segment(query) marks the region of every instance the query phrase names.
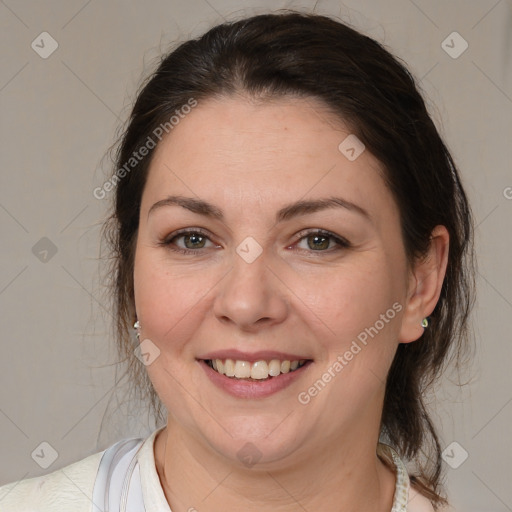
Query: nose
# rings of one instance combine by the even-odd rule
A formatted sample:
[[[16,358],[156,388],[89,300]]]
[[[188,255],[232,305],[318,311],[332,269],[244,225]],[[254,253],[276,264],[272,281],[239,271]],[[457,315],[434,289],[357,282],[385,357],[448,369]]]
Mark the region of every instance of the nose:
[[[268,265],[264,253],[259,256],[255,261],[248,263],[235,252],[233,259],[233,268],[219,284],[218,292],[213,305],[214,314],[218,320],[226,324],[231,324],[244,332],[254,332],[283,322],[288,313],[288,302],[286,296],[286,288]]]

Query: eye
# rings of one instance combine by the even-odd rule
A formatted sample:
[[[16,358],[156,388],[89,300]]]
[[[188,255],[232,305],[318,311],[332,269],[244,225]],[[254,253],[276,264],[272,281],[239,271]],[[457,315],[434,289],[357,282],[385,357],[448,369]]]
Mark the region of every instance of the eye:
[[[198,254],[202,249],[215,246],[204,232],[199,229],[195,229],[191,230],[185,230],[174,233],[158,244],[164,246],[165,246],[174,251],[185,254]],[[206,245],[209,241],[210,246]]]
[[[167,247],[172,251],[184,254],[199,255],[202,251],[200,250],[215,247],[221,247],[212,242],[207,234],[202,229],[187,229],[172,234],[158,244]],[[300,251],[330,253],[345,248],[351,247],[351,245],[347,240],[335,235],[328,231],[316,229],[299,233],[299,238],[296,244]]]
[[[298,235],[300,236],[298,245],[300,250],[319,252],[333,252],[331,251],[350,247],[351,245],[348,241],[329,232],[324,230],[313,230],[315,231],[302,232]],[[299,247],[303,243],[305,246]]]

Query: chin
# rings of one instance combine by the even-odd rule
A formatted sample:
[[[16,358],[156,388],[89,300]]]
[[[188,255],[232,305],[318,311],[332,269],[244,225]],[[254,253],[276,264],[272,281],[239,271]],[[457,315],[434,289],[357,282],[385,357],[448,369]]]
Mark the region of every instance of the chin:
[[[211,429],[202,434],[209,445],[219,454],[229,459],[236,465],[252,469],[269,470],[275,470],[295,462],[299,460],[307,434],[290,429],[291,425],[285,425],[288,420],[281,417],[279,421],[267,421],[253,416],[249,418],[239,418],[226,425],[226,430],[220,429],[219,435],[214,438],[211,437]]]

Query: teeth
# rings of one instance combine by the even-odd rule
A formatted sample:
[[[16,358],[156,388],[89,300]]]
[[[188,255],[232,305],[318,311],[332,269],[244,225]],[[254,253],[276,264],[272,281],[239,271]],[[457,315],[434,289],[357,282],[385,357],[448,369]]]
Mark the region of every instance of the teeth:
[[[235,363],[234,370],[234,376],[237,378],[247,378],[251,377],[251,365],[249,362],[245,361],[241,361],[237,360]]]
[[[234,360],[227,359],[224,363],[224,374],[229,377],[234,377],[235,375],[235,365],[233,361]],[[216,360],[218,368],[219,368],[219,362],[220,362],[222,366],[222,360]],[[222,371],[218,369],[219,373]]]
[[[233,378],[244,379],[263,380],[271,377],[275,377],[283,373],[288,373],[297,369],[304,365],[307,360],[298,360],[292,361],[286,360],[282,361],[275,359],[268,361],[261,360],[253,363],[241,360],[233,360],[229,359],[223,360],[218,359],[207,361],[210,366],[219,373]]]
[[[250,375],[252,379],[264,379],[268,378],[269,373],[268,364],[264,361],[257,361],[251,365],[251,371]]]
[[[281,364],[279,360],[271,360],[268,366],[269,374],[271,376],[278,376],[281,372]]]

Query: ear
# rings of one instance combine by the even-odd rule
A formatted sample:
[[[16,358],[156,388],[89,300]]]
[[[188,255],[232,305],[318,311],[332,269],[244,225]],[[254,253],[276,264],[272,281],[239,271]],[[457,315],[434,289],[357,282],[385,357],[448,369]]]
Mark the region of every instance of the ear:
[[[407,298],[398,341],[402,343],[408,343],[417,340],[423,333],[424,329],[421,324],[422,320],[431,314],[437,304],[441,291],[447,267],[449,247],[449,234],[445,226],[440,225],[435,227],[431,234],[431,240],[429,249],[425,257],[417,261],[410,272]]]

